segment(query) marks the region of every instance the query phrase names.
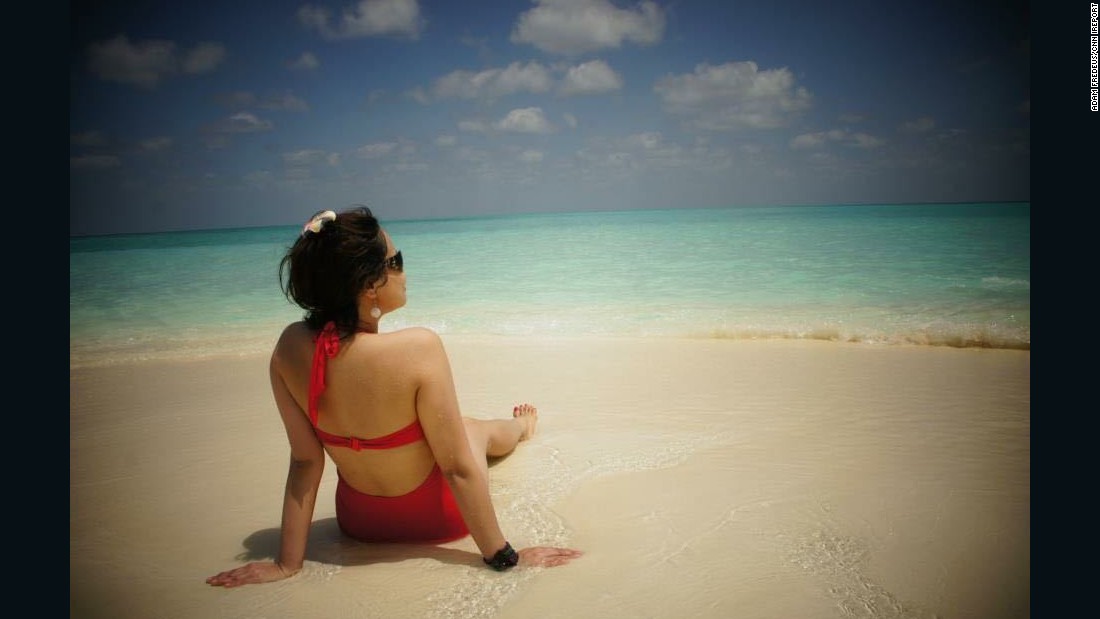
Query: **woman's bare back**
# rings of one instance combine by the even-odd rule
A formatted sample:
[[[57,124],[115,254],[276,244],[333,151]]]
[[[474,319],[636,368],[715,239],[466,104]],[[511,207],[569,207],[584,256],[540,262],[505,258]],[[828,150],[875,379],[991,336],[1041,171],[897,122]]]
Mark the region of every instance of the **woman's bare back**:
[[[416,347],[409,342],[412,329],[383,334],[357,333],[341,341],[338,354],[328,360],[325,375],[325,389],[319,400],[317,426],[330,434],[368,439],[384,436],[417,422],[416,395],[420,365],[409,352]],[[347,483],[360,492],[378,496],[398,496],[410,492],[422,483],[435,464],[435,458],[426,441],[422,439],[407,445],[385,449],[366,449],[355,451],[347,447],[325,445],[326,450]],[[315,332],[300,322],[287,327],[275,350],[276,366],[302,411],[307,415],[310,375],[315,345]]]

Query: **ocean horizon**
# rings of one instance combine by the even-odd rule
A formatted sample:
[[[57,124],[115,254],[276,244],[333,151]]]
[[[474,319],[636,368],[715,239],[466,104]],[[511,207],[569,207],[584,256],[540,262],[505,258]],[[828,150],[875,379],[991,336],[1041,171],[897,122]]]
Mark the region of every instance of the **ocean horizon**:
[[[384,209],[374,210],[405,257],[409,303],[383,320],[382,331],[425,325],[445,336],[563,337],[570,336],[754,339],[810,339],[868,344],[1030,349],[1030,202],[997,203],[786,206],[552,213],[414,220],[388,219]],[[279,286],[278,261],[300,232],[298,225],[75,237],[70,237],[70,368],[154,359],[187,359],[267,353],[285,324],[300,318],[302,311],[285,299]]]

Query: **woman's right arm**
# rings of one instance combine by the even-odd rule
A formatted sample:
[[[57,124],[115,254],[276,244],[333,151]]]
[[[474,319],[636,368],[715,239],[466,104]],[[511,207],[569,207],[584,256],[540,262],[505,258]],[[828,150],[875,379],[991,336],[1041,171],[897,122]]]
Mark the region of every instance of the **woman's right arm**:
[[[289,576],[300,570],[304,562],[305,552],[319,487],[325,464],[325,454],[321,443],[315,433],[307,415],[293,398],[275,360],[271,364],[271,378],[274,397],[285,427],[290,447],[290,461],[285,490],[281,524],[281,540],[278,564],[281,570]]]
[[[277,348],[271,360],[269,372],[274,397],[285,427],[290,446],[290,460],[284,495],[281,524],[281,540],[279,556],[276,561],[253,562],[218,574],[207,579],[207,584],[229,587],[275,581],[291,576],[302,568],[313,513],[325,462],[323,447],[314,433],[307,416],[292,396],[280,371]]]
[[[417,376],[416,409],[425,436],[440,469],[452,490],[462,516],[484,559],[491,559],[507,542],[500,528],[491,500],[485,468],[477,462],[468,442],[458,402],[448,358],[438,334],[426,329],[415,329],[417,356]],[[536,547],[519,550],[521,564],[544,566],[562,565],[582,553],[563,548]]]

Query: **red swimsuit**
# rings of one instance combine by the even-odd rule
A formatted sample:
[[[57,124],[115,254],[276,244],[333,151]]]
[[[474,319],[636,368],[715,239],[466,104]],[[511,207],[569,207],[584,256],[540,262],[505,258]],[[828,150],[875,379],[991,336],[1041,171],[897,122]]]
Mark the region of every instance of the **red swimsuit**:
[[[416,489],[404,495],[389,497],[365,494],[351,487],[339,473],[335,499],[338,525],[346,535],[365,542],[400,542],[443,543],[464,537],[468,531],[449,486],[444,479],[438,465],[434,465],[427,477]],[[349,448],[354,450],[395,448],[421,440],[425,437],[418,420],[388,435],[369,439],[332,435],[317,427],[318,411],[317,403],[325,387],[325,371],[328,359],[336,355],[339,349],[339,338],[333,322],[329,322],[317,337],[309,388],[309,416],[316,435],[324,444]]]

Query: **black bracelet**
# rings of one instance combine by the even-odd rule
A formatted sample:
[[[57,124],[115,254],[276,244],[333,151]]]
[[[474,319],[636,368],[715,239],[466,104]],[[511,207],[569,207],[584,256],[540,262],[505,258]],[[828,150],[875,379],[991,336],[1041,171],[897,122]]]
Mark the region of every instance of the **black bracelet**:
[[[497,551],[491,559],[487,559],[483,558],[484,563],[497,571],[505,571],[517,565],[519,560],[519,554],[511,547],[510,543],[506,542],[504,547]]]

